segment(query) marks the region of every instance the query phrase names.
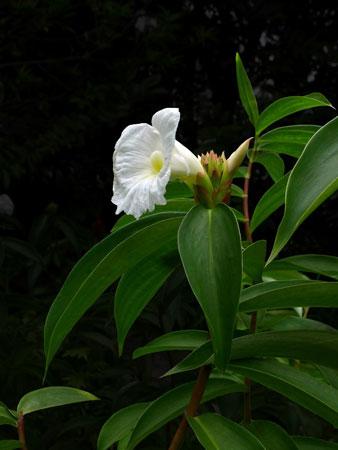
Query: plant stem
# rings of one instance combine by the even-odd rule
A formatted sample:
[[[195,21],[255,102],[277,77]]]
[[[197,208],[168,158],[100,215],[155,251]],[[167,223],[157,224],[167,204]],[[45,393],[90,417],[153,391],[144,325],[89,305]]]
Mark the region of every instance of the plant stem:
[[[24,415],[21,413],[20,413],[17,424],[17,428],[19,441],[21,445],[21,449],[24,450],[28,450],[26,444],[25,432],[24,419]]]
[[[252,154],[249,158],[249,162],[244,182],[243,209],[244,218],[245,218],[244,224],[244,228],[246,239],[251,242],[253,241],[250,225],[249,197],[250,181],[251,181],[252,169],[255,154],[257,149],[256,145],[257,137],[252,151]],[[247,387],[247,390],[244,394],[244,406],[243,419],[244,423],[249,424],[252,419],[252,413],[251,390],[252,383],[249,378],[245,378],[245,383]],[[250,326],[250,332],[255,334],[257,323],[257,311],[253,311],[251,315]]]
[[[186,430],[188,426],[188,417],[193,417],[196,415],[199,405],[204,393],[211,370],[211,366],[204,366],[200,368],[198,375],[191,397],[190,401],[181,420],[181,421],[172,440],[170,446],[168,450],[178,450],[183,443],[185,435]]]

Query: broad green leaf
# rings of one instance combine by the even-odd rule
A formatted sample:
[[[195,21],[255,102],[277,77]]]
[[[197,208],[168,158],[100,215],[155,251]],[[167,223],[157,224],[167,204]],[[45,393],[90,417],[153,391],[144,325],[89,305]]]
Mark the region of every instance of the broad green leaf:
[[[242,260],[240,234],[237,221],[231,209],[222,203],[211,209],[207,209],[200,205],[193,208],[183,220],[178,233],[178,246],[182,262],[190,285],[205,315],[213,342],[216,366],[221,369],[225,368],[230,355],[233,330],[238,306],[238,300],[241,286]]]
[[[133,429],[137,422],[150,403],[137,403],[122,409],[113,414],[104,424],[101,429],[98,437],[97,446],[97,450],[108,450],[115,443],[127,437]]]
[[[285,208],[284,214],[281,222],[278,228],[272,252],[269,261],[273,260],[288,241],[292,235],[299,226],[320,204],[338,189],[338,116],[320,129],[310,140],[306,146],[301,156],[292,170],[286,187]]]
[[[117,221],[112,229],[112,233],[127,225],[133,223],[142,222],[146,219],[150,217],[156,217],[159,221],[162,213],[163,214],[182,213],[182,216],[194,206],[195,204],[194,200],[189,198],[180,198],[176,199],[169,199],[165,205],[157,205],[154,210],[155,211],[145,213],[140,220],[136,220],[132,215],[122,215]],[[166,218],[165,216],[162,216],[162,220]]]
[[[285,198],[285,192],[288,178],[289,174],[286,174],[263,194],[256,206],[250,223],[250,227],[253,232],[261,223],[262,223],[273,213],[280,207],[284,204]]]
[[[83,314],[90,308],[101,294],[118,278],[125,272],[148,255],[160,248],[167,248],[169,253],[176,247],[176,236],[178,227],[182,219],[178,216],[154,223],[132,234],[129,230],[136,230],[142,227],[141,220],[122,228],[109,236],[90,250],[73,269],[50,309],[45,324],[45,342],[46,370],[63,340]],[[149,220],[153,221],[155,216],[150,216],[143,221]],[[121,234],[124,240],[120,239]]]
[[[338,391],[327,384],[296,368],[280,363],[275,360],[251,360],[249,359],[229,364],[229,369],[234,371],[268,388],[276,391],[323,418],[333,425],[338,427]]]
[[[130,329],[145,307],[179,264],[180,259],[176,248],[169,254],[166,247],[150,255],[140,261],[123,275],[120,280],[115,294],[114,305],[114,313],[116,324],[119,353],[121,356],[126,337]]]
[[[243,269],[244,273],[250,277],[254,282],[259,282],[262,278],[262,274],[264,267],[265,263],[266,247],[266,240],[261,240],[255,242],[247,247],[245,249],[243,253]]]
[[[165,196],[168,200],[169,198],[168,205],[171,199],[181,199],[186,198],[193,197],[193,193],[191,189],[184,183],[177,181],[170,181],[167,186]]]
[[[17,412],[25,415],[37,411],[49,408],[54,407],[77,403],[88,401],[98,400],[98,398],[91,394],[85,391],[69,387],[45,387],[25,394],[20,400],[17,407]]]
[[[270,105],[261,113],[256,126],[256,133],[259,134],[270,125],[283,118],[297,112],[308,109],[321,106],[328,106],[332,107],[331,103],[322,95],[317,93],[313,93],[303,96],[295,96],[285,97],[277,100]]]
[[[0,440],[0,450],[11,450],[20,449],[21,447],[21,445],[19,441],[17,440]]]
[[[238,359],[262,357],[285,357],[307,361],[329,367],[338,368],[338,332],[329,330],[289,330],[285,331],[270,331],[257,333],[235,338],[232,345],[231,361]]]
[[[318,370],[319,370],[325,382],[326,382],[330,385],[336,389],[338,389],[338,371],[329,367],[322,366],[318,366]]]
[[[315,273],[323,275],[334,279],[338,279],[338,257],[335,256],[325,255],[307,254],[309,255],[298,255],[284,258],[279,260],[275,260],[270,263],[267,267],[267,269],[276,270],[285,270],[294,269],[302,271]]]
[[[263,135],[258,140],[258,150],[266,151],[285,154],[298,158],[301,154],[305,146],[316,131],[320,130],[320,126],[314,125],[292,125],[274,129]]]
[[[128,450],[132,450],[146,437],[158,429],[166,423],[183,413],[184,409],[188,405],[195,382],[191,382],[177,387],[158,398],[151,403],[140,418],[132,434],[131,439],[128,445]],[[244,384],[240,384],[229,380],[209,379],[206,389],[203,396],[202,403],[223,395],[236,392],[243,392],[245,388]]]
[[[261,329],[268,328],[275,331],[298,330],[328,330],[335,331],[334,328],[322,322],[306,318],[295,316],[284,316],[286,317],[281,317],[277,320],[271,322],[269,327],[269,319],[267,318],[264,319],[261,325]]]
[[[265,269],[263,273],[262,280],[265,282],[271,281],[288,280],[309,280],[310,278],[296,270],[271,270]]]
[[[200,346],[194,350],[182,360],[174,367],[164,374],[164,376],[167,376],[176,374],[196,369],[211,362],[211,358],[213,361],[213,355],[214,355],[211,341],[208,341]]]
[[[299,450],[338,450],[338,443],[329,442],[321,440],[316,438],[299,436],[294,436],[293,439],[297,446]]]
[[[274,282],[261,283],[250,287],[242,291],[239,307],[239,311],[252,311],[269,308],[274,309],[278,308],[282,309],[300,306],[333,307],[338,307],[338,282],[308,281],[272,281]]]
[[[261,420],[252,421],[247,427],[249,431],[256,436],[256,437],[263,445],[265,450],[298,450],[297,446],[293,440],[287,433],[284,429],[275,423],[269,421]]]
[[[200,330],[184,330],[180,331],[176,331],[168,333],[157,338],[150,342],[146,345],[137,349],[133,354],[133,358],[135,359],[145,355],[154,353],[158,352],[178,350],[193,350],[198,347],[204,343],[209,340],[208,332]]]
[[[15,427],[16,427],[17,421],[16,423],[16,419],[14,416],[4,403],[0,402],[0,425],[9,425]]]
[[[315,329],[305,329],[273,331],[269,331],[251,334],[233,339],[232,344],[231,361],[247,358],[283,357],[307,361],[329,367],[338,368],[338,332],[332,329]],[[193,351],[165,374],[166,376],[193,370],[213,361],[213,352],[211,342],[206,342]]]
[[[252,86],[245,69],[241,59],[239,53],[236,53],[236,69],[237,83],[241,102],[248,116],[251,123],[255,126],[257,122],[259,116],[259,112],[256,99],[253,90]]]
[[[206,450],[224,450],[225,448],[228,450],[265,450],[265,448],[253,434],[244,427],[218,414],[207,413],[196,417],[192,417],[188,419],[191,426],[198,440]]]
[[[283,177],[285,168],[283,159],[277,154],[265,151],[261,151],[256,154],[254,161],[261,164],[266,170],[274,182],[275,183]]]

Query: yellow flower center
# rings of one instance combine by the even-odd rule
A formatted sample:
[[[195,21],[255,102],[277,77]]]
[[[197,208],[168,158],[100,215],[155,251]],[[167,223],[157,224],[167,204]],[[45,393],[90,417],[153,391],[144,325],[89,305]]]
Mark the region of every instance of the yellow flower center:
[[[154,174],[158,174],[161,170],[164,164],[163,156],[161,152],[159,151],[154,151],[151,155],[150,159],[152,171]]]

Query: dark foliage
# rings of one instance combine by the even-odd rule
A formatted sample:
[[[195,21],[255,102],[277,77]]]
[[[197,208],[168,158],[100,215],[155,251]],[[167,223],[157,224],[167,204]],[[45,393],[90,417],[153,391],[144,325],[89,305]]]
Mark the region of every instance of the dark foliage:
[[[110,203],[112,180],[111,158],[114,144],[125,125],[149,120],[154,112],[166,106],[179,106],[182,114],[179,139],[196,152],[212,149],[229,153],[252,131],[240,106],[235,80],[234,54],[237,50],[241,52],[262,107],[277,97],[321,91],[336,105],[338,92],[337,13],[335,3],[304,0],[290,2],[261,0],[244,2],[152,1],[73,0],[2,0],[0,7],[1,40],[0,49],[0,194],[7,194],[14,203],[14,215],[1,215],[0,264],[0,399],[13,408],[24,393],[41,386],[43,370],[42,331],[48,308],[69,271],[81,254],[110,230],[114,220],[114,208]],[[48,384],[81,387],[99,396],[103,401],[94,405],[61,408],[33,415],[27,422],[29,449],[93,449],[99,428],[112,411],[136,401],[153,398],[169,386],[157,378],[169,364],[167,356],[135,363],[130,360],[133,347],[165,331],[202,325],[199,310],[186,292],[175,290],[175,276],[138,321],[129,339],[124,358],[118,359],[112,311],[112,291],[108,292],[76,328],[53,363],[47,380]],[[273,402],[258,391],[255,397],[257,415],[276,419],[291,432],[329,437],[331,431],[318,419],[279,398]],[[310,247],[313,252],[334,253],[334,199],[327,202],[308,222],[309,235],[297,234],[293,242],[293,251],[300,253]],[[323,110],[301,114],[302,122],[324,123],[330,116]],[[253,199],[258,198],[268,185],[268,179],[257,169],[255,175],[257,189]],[[13,436],[4,427],[0,437]],[[272,221],[266,228],[274,233],[275,225]],[[241,399],[233,397],[234,410]],[[332,323],[326,311],[323,320]],[[154,438],[166,440],[165,433]],[[148,450],[156,440],[144,445]]]

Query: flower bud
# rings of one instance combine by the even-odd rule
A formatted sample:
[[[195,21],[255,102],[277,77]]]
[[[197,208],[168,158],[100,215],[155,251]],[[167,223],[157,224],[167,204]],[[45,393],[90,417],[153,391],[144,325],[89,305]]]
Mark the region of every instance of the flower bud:
[[[230,177],[232,177],[237,169],[239,168],[246,155],[250,142],[252,138],[249,138],[240,145],[230,156],[227,161],[228,163],[228,169]]]

